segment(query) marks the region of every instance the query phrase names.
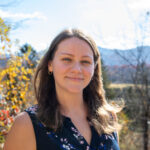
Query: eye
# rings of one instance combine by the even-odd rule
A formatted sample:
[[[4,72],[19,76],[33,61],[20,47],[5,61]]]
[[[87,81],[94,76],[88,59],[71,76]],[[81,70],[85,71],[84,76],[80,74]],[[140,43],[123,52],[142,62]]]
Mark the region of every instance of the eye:
[[[89,61],[83,60],[85,61],[81,61],[82,64],[91,64],[91,62]]]
[[[62,58],[63,61],[67,62],[71,62],[73,60],[70,58]]]

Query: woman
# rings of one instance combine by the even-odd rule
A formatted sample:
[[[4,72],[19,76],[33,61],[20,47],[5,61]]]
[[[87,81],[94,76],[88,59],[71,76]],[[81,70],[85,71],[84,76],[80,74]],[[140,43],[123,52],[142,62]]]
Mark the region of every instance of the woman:
[[[64,30],[53,40],[48,50],[38,66],[35,74],[34,85],[36,97],[38,104],[27,109],[17,116],[11,129],[8,135],[4,146],[4,150],[76,150],[119,150],[118,141],[116,134],[117,128],[117,124],[116,111],[106,102],[103,87],[101,73],[100,55],[97,47],[94,41],[88,36],[82,32],[76,29]]]

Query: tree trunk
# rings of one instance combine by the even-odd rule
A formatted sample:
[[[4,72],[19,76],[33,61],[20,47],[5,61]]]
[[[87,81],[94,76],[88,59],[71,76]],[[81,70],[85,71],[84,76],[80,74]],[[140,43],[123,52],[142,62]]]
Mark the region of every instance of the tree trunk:
[[[144,143],[143,141],[144,146],[143,144],[144,150],[148,150],[148,143],[149,145],[148,141],[149,137],[148,136],[148,131],[149,133],[148,129],[149,131],[148,126],[148,111],[149,113],[148,108],[146,111],[145,109],[144,120],[143,124],[144,130],[143,137]]]

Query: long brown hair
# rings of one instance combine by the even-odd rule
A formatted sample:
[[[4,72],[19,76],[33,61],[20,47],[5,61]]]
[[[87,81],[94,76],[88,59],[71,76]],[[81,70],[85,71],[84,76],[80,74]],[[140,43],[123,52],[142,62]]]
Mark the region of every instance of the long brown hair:
[[[92,38],[88,36],[79,30],[77,29],[69,29],[63,31],[55,37],[46,53],[43,57],[38,66],[36,71],[34,81],[34,85],[35,93],[38,104],[38,110],[37,115],[40,120],[48,127],[55,130],[59,129],[62,125],[63,123],[63,116],[61,115],[59,107],[60,107],[56,96],[56,92],[54,79],[53,74],[49,75],[48,72],[48,61],[52,61],[58,46],[60,42],[64,40],[72,37],[76,37],[86,42],[91,48],[93,52],[95,68],[93,77],[89,84],[83,91],[83,98],[88,108],[89,116],[88,116],[91,122],[99,134],[102,133],[110,133],[114,131],[116,127],[117,123],[116,115],[115,109],[108,104],[105,98],[105,93],[103,88],[101,67],[100,54],[98,49],[95,43],[92,39]]]

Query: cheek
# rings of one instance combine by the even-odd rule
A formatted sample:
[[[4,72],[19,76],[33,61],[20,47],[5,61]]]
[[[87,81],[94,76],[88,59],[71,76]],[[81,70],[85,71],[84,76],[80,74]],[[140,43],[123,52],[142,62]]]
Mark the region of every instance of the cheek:
[[[67,69],[67,65],[66,67],[63,63],[58,63],[60,62],[56,63],[53,65],[53,69],[54,75],[59,76],[63,74]]]
[[[89,77],[89,78],[93,78],[92,77],[94,73],[94,67],[90,67],[85,70],[85,75]]]

